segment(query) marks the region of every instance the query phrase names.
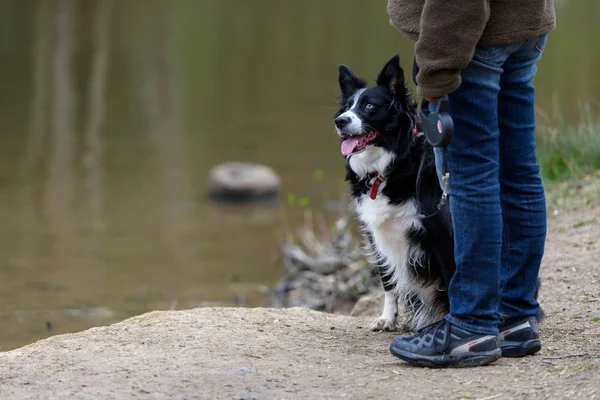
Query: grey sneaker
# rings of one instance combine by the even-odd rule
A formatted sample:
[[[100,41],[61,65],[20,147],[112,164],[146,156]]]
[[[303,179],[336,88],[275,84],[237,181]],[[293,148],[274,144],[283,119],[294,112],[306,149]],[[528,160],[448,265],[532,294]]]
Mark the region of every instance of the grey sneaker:
[[[501,357],[501,351],[497,335],[486,335],[467,331],[449,323],[444,319],[421,330],[413,336],[395,337],[390,348],[391,353],[400,359],[419,366],[435,368],[448,367],[458,368],[463,367],[472,367],[490,364]]]
[[[502,351],[502,356],[507,357],[520,357],[537,353],[541,348],[541,342],[539,338],[539,331],[536,317],[528,317],[512,323],[500,325],[499,330],[500,332],[498,337]]]

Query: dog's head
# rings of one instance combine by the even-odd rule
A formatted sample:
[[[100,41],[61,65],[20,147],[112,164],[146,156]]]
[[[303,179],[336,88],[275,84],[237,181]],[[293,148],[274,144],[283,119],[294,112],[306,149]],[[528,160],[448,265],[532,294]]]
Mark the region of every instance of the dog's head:
[[[376,85],[369,87],[364,80],[354,75],[350,68],[344,65],[339,66],[339,84],[340,88],[339,109],[334,116],[336,130],[341,140],[341,153],[348,158],[353,170],[358,173],[357,169],[374,168],[377,164],[385,161],[390,162],[399,155],[404,154],[408,151],[412,133],[410,129],[415,108],[405,83],[403,70],[400,66],[398,56],[394,56],[383,68],[376,78]]]

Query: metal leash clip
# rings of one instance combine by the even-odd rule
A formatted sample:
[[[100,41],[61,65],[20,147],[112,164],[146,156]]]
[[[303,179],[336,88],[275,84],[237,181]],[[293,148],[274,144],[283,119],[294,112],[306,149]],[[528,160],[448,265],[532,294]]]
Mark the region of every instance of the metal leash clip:
[[[443,190],[440,202],[438,205],[438,209],[440,209],[446,205],[447,204],[448,192],[447,193],[449,177],[449,172],[447,172],[443,174],[442,179],[442,190]]]

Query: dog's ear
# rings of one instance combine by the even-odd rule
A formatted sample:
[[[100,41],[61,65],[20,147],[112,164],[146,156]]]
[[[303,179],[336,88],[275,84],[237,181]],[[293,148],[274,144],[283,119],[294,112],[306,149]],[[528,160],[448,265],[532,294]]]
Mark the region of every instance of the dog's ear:
[[[405,93],[405,85],[404,72],[400,65],[400,59],[397,54],[388,61],[379,74],[376,79],[377,85],[386,87],[394,97],[404,97]]]
[[[364,88],[367,86],[366,82],[362,79],[354,75],[350,68],[342,64],[343,65],[339,65],[339,84],[341,92],[342,98],[347,98],[358,89]]]

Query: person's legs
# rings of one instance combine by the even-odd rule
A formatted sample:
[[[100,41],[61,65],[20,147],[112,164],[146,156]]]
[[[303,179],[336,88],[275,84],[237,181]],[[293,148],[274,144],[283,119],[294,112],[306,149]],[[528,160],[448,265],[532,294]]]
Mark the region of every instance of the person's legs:
[[[497,316],[502,238],[502,212],[500,198],[499,171],[500,159],[499,151],[498,100],[502,70],[501,65],[508,56],[508,46],[480,49],[474,59],[462,73],[462,83],[459,89],[449,95],[450,111],[455,127],[454,137],[447,151],[447,162],[450,175],[449,190],[455,242],[455,255],[457,269],[448,289],[450,300],[450,314],[446,319],[461,328],[480,333],[497,333]],[[443,149],[435,148],[436,167],[441,186],[441,178]],[[436,106],[431,103],[430,110]]]
[[[456,271],[449,285],[450,314],[445,318],[451,323],[469,331],[488,334],[498,334],[497,312],[499,303],[500,269],[502,242],[502,214],[499,177],[500,159],[499,149],[498,100],[502,71],[502,65],[515,45],[478,48],[472,61],[462,73],[462,83],[458,90],[450,94],[450,113],[455,123],[455,134],[447,152],[448,161],[450,206],[454,230]]]
[[[544,190],[536,157],[535,135],[534,88],[532,81],[536,71],[535,63],[540,59],[546,39],[546,35],[530,40],[506,61],[500,83],[499,105],[498,110],[500,134],[500,192],[504,228],[503,242],[499,313],[502,323],[510,324],[538,314],[539,306],[534,297],[538,275],[543,254],[546,235],[546,207]]]
[[[535,63],[541,56],[547,37],[543,36],[511,46],[513,51],[502,65],[503,71],[500,80],[501,89],[498,97],[499,151],[499,173],[502,214],[502,246],[500,274],[500,301],[498,306],[499,326],[500,332],[499,337],[503,357],[516,357],[535,353],[542,349],[535,317],[539,312],[539,305],[534,297],[540,265],[544,250],[546,230],[546,209],[544,191],[535,154],[535,138],[534,89],[532,81],[536,71]],[[441,185],[442,149],[435,148],[436,164]],[[500,49],[487,49],[492,52]]]
[[[462,73],[462,84],[457,90],[449,95],[450,111],[455,127],[454,137],[446,152],[450,178],[448,191],[454,231],[456,271],[449,284],[450,312],[442,321],[422,330],[413,336],[395,338],[390,349],[393,354],[404,360],[418,365],[435,366],[477,366],[492,362],[499,358],[501,353],[498,335],[498,316],[501,260],[502,254],[502,213],[499,176],[500,166],[500,135],[498,117],[498,100],[503,65],[507,58],[523,44],[519,43],[512,45],[478,48],[474,58]]]

